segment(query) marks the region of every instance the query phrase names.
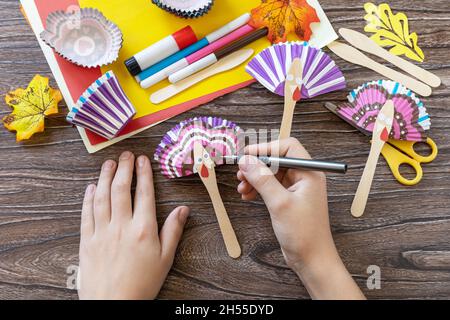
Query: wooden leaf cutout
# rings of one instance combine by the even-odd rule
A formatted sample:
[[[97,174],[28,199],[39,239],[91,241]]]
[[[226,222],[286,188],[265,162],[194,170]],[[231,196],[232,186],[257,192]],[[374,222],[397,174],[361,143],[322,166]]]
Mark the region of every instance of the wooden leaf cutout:
[[[424,54],[418,45],[418,35],[414,32],[410,34],[408,19],[406,15],[401,12],[394,15],[388,4],[381,4],[378,6],[372,3],[366,3],[364,7],[367,14],[364,18],[367,22],[364,31],[375,34],[370,38],[382,47],[389,47],[391,53],[398,56],[403,55],[415,61],[423,62],[424,58]]]
[[[262,0],[259,6],[252,10],[251,15],[250,25],[256,28],[265,27],[269,28],[268,38],[272,43],[285,42],[289,34],[293,32],[298,36],[300,40],[309,41],[312,35],[311,24],[320,22],[315,9],[308,4],[306,0]]]
[[[44,131],[44,118],[46,116],[58,113],[58,103],[62,100],[62,96],[59,90],[49,87],[49,79],[40,75],[36,75],[26,89],[19,88],[14,91],[8,93],[5,98],[6,103],[13,108],[12,113],[4,117],[2,120],[6,128],[11,131],[16,131],[16,138],[18,142],[29,139],[35,133]]]

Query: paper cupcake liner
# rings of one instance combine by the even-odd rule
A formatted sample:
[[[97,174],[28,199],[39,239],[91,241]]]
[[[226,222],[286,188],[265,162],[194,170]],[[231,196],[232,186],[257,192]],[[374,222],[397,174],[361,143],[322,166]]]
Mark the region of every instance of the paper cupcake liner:
[[[137,112],[125,94],[113,72],[109,71],[93,83],[83,94],[79,99],[75,108],[68,114],[67,119],[72,124],[82,127],[108,139],[116,137],[132,119]]]
[[[224,156],[238,155],[243,150],[245,143],[242,130],[236,123],[217,117],[197,117],[186,120],[180,123],[173,128],[163,137],[154,154],[154,159],[159,162],[162,174],[169,178],[176,178],[188,176],[195,173],[195,162],[193,151],[195,142],[200,142],[205,148],[209,152],[210,158],[216,165],[220,165],[224,164]]]
[[[49,14],[46,23],[46,28],[40,35],[42,40],[51,47],[61,56],[65,59],[75,64],[83,67],[92,68],[99,67],[110,64],[117,60],[123,43],[123,36],[121,31],[116,24],[108,20],[101,12],[96,9],[90,8],[83,8],[70,14],[63,11],[56,11]]]
[[[214,0],[152,0],[153,3],[162,9],[183,18],[197,18],[204,15],[210,11],[214,3]]]

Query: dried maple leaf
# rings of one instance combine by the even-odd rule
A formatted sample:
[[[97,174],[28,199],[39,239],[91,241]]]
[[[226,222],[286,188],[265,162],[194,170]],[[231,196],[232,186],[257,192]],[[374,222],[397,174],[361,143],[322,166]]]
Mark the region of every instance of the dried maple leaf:
[[[268,39],[273,43],[283,42],[287,41],[287,35],[293,32],[302,40],[307,41],[311,39],[312,32],[310,25],[313,23],[320,22],[315,9],[308,4],[306,0],[262,0],[259,6],[252,10],[251,15],[250,25],[256,28],[265,27],[269,29]]]
[[[13,108],[13,112],[3,118],[3,123],[8,130],[17,132],[16,137],[17,141],[22,141],[28,139],[35,133],[44,131],[44,118],[49,115],[58,113],[58,104],[62,99],[60,91],[49,87],[49,79],[36,74],[26,89],[20,88],[8,93],[5,98],[6,103]]]

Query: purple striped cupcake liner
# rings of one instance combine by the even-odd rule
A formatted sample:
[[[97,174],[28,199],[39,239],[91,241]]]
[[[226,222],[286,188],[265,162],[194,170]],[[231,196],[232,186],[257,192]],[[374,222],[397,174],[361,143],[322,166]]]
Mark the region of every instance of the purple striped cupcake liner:
[[[303,81],[301,93],[303,98],[310,98],[334,91],[341,90],[346,88],[346,81],[341,71],[332,59],[325,53],[321,50],[311,46],[306,42],[287,42],[274,45],[264,50],[252,59],[246,67],[246,71],[271,92],[284,96],[285,80],[294,59],[298,57],[301,61],[303,69],[302,81]]]
[[[74,125],[82,127],[95,133],[109,140],[114,138],[122,131],[135,115],[136,111],[120,85],[117,78],[112,71],[109,71],[93,83],[82,95],[79,99],[75,107],[68,113],[67,120]]]

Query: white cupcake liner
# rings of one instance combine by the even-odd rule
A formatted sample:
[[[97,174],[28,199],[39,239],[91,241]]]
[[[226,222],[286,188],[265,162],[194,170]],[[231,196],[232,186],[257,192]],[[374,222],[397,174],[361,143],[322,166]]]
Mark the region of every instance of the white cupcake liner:
[[[46,29],[40,35],[42,40],[51,47],[61,56],[65,59],[75,64],[83,67],[92,68],[99,67],[110,64],[117,60],[123,43],[123,36],[121,31],[116,24],[108,20],[99,10],[92,8],[81,8],[80,10],[72,13],[67,13],[63,11],[56,11],[49,14],[47,18]]]

